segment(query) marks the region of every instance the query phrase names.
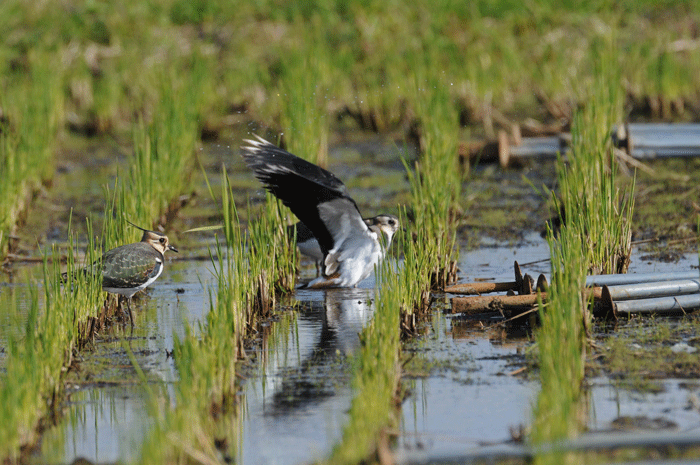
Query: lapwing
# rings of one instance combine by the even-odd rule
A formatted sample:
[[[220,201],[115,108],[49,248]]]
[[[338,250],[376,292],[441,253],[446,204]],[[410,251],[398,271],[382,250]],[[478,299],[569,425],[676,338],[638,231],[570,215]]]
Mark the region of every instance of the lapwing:
[[[369,224],[363,220],[356,203],[348,194],[345,185],[333,174],[280,148],[256,135],[256,140],[244,140],[248,145],[242,146],[242,157],[265,187],[285,204],[313,234],[320,248],[322,269],[321,276],[308,283],[305,287],[312,288],[343,287],[356,287],[359,282],[368,277],[384,255],[399,224],[398,217],[391,215],[383,215],[370,219]]]
[[[166,251],[179,252],[176,248],[170,244],[167,236],[159,232],[143,229],[129,222],[133,226],[143,231],[141,241],[117,247],[108,251],[97,261],[85,269],[86,272],[102,273],[102,287],[106,292],[117,294],[126,298],[130,321],[133,326],[133,317],[130,306],[131,298],[138,292],[144,289],[154,282],[162,273],[164,266],[164,255]]]
[[[323,261],[323,253],[317,240],[313,233],[303,222],[299,221],[294,225],[288,227],[288,232],[289,236],[295,235],[296,243],[301,253],[314,261],[316,266],[317,276],[320,276],[321,265]],[[376,226],[382,223],[389,224],[392,220],[398,222],[398,218],[393,215],[380,215],[372,218],[364,218],[363,220],[368,227]]]

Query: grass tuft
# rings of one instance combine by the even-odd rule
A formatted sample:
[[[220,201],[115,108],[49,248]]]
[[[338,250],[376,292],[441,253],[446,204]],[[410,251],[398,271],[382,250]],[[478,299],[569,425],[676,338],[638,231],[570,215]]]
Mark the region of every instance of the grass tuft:
[[[288,236],[287,223],[283,216],[290,211],[277,199],[271,193],[266,193],[266,201],[256,218],[249,205],[248,212],[249,218],[253,218],[249,223],[248,249],[250,254],[249,262],[251,275],[256,276],[256,283],[249,296],[250,306],[255,314],[264,317],[268,317],[274,308],[277,294],[287,294],[293,291],[296,280],[296,272],[298,261],[298,256],[294,245]]]
[[[414,93],[416,113],[420,126],[420,158],[415,164],[415,172],[407,170],[411,189],[411,203],[414,214],[414,227],[417,234],[431,243],[418,242],[417,253],[422,254],[419,260],[425,262],[425,271],[429,275],[431,288],[440,289],[456,278],[450,271],[454,269],[458,253],[455,249],[456,227],[455,209],[460,197],[462,182],[462,173],[458,164],[459,119],[456,106],[450,92],[450,83],[441,78],[425,77],[431,64],[427,63],[417,70],[414,85]]]
[[[5,368],[0,385],[0,457],[13,463],[19,460],[22,449],[36,445],[40,424],[55,415],[63,386],[62,380],[67,368],[72,362],[73,353],[81,338],[81,323],[94,313],[102,297],[101,276],[78,272],[86,264],[76,262],[72,233],[67,258],[67,274],[73,277],[69,284],[62,284],[59,253],[54,247],[50,256],[44,256],[42,283],[32,282],[26,284],[29,290],[29,305],[28,314],[20,316],[21,304],[16,301],[11,302],[8,309],[18,321],[16,327],[20,328],[19,332],[9,337],[6,351]],[[96,258],[99,251],[91,247],[86,257],[86,263],[90,263]],[[39,296],[39,289],[43,289],[43,296]],[[25,317],[23,325],[19,323]]]
[[[552,281],[547,305],[540,305],[541,327],[536,334],[540,371],[541,391],[535,408],[531,439],[534,444],[548,443],[576,436],[583,426],[585,407],[581,400],[586,352],[586,328],[590,327],[591,317],[581,291],[588,273],[613,273],[626,271],[629,262],[632,212],[631,189],[623,194],[615,186],[616,167],[609,134],[613,123],[621,117],[621,102],[619,89],[615,87],[614,46],[610,43],[602,50],[598,68],[598,77],[589,90],[589,103],[576,116],[572,129],[573,143],[566,164],[562,159],[558,159],[558,174],[561,200],[557,202],[558,211],[563,211],[562,226],[557,236],[550,228],[548,234],[552,267]],[[555,452],[539,454],[536,458],[536,463],[577,463],[578,457],[570,453]]]
[[[240,429],[238,418],[236,364],[245,355],[243,343],[246,332],[254,317],[251,306],[250,293],[256,283],[251,273],[245,239],[242,235],[228,177],[224,177],[223,201],[225,245],[218,243],[212,254],[212,262],[217,279],[217,290],[210,296],[211,307],[204,322],[200,323],[197,332],[190,328],[183,339],[176,338],[174,357],[179,376],[174,388],[174,398],[164,404],[155,396],[152,403],[157,421],[143,448],[140,463],[186,463],[191,460],[196,462],[217,463],[222,459],[234,457]]]
[[[224,244],[218,243],[212,254],[212,263],[217,279],[216,291],[212,291],[210,311],[196,331],[189,329],[185,338],[176,342],[174,352],[179,379],[175,387],[175,396],[169,404],[163,405],[156,396],[153,400],[153,407],[158,421],[143,450],[141,463],[181,463],[190,460],[213,463],[235,457],[240,425],[236,363],[245,356],[244,340],[250,328],[254,327],[273,310],[277,292],[289,292],[288,286],[293,283],[296,261],[289,254],[295,251],[280,239],[285,233],[278,202],[268,199],[261,216],[250,224],[249,235],[245,236],[242,231],[228,176],[224,175],[222,186],[222,207],[224,219]]]

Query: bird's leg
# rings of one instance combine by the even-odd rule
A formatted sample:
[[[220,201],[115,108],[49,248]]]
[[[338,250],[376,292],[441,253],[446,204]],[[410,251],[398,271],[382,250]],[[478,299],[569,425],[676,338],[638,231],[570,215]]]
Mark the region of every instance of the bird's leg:
[[[122,321],[124,312],[123,303],[125,297],[119,294],[117,294],[117,305],[115,309],[113,317],[117,319],[117,314],[121,320],[118,321]],[[119,312],[118,314],[116,313]]]
[[[135,327],[134,322],[133,315],[130,304],[131,302],[131,298],[127,298],[127,305],[130,322],[132,329]]]

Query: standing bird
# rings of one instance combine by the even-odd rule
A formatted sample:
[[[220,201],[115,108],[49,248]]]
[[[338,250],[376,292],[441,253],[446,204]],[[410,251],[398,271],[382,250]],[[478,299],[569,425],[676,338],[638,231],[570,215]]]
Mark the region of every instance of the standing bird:
[[[363,220],[356,203],[347,193],[346,187],[335,175],[280,148],[257,136],[257,140],[245,140],[248,145],[242,146],[242,157],[265,187],[285,204],[313,234],[320,248],[322,259],[322,275],[306,285],[310,288],[354,287],[369,275],[382,258],[399,226],[398,218],[390,214]]]
[[[134,294],[152,284],[162,273],[164,265],[164,253],[168,250],[179,252],[174,246],[170,245],[167,236],[159,232],[143,229],[129,222],[133,226],[144,232],[140,242],[123,245],[110,250],[94,263],[83,271],[102,274],[102,287],[106,292],[117,294],[126,298],[130,321],[133,326],[133,316],[131,312],[130,302]],[[62,278],[66,278],[65,272]]]

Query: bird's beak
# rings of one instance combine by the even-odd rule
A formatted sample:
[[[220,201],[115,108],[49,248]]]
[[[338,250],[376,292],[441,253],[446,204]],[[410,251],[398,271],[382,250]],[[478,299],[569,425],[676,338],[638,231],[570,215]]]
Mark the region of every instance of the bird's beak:
[[[171,250],[176,253],[180,253],[179,252],[174,246],[170,245],[168,245],[168,249]]]

